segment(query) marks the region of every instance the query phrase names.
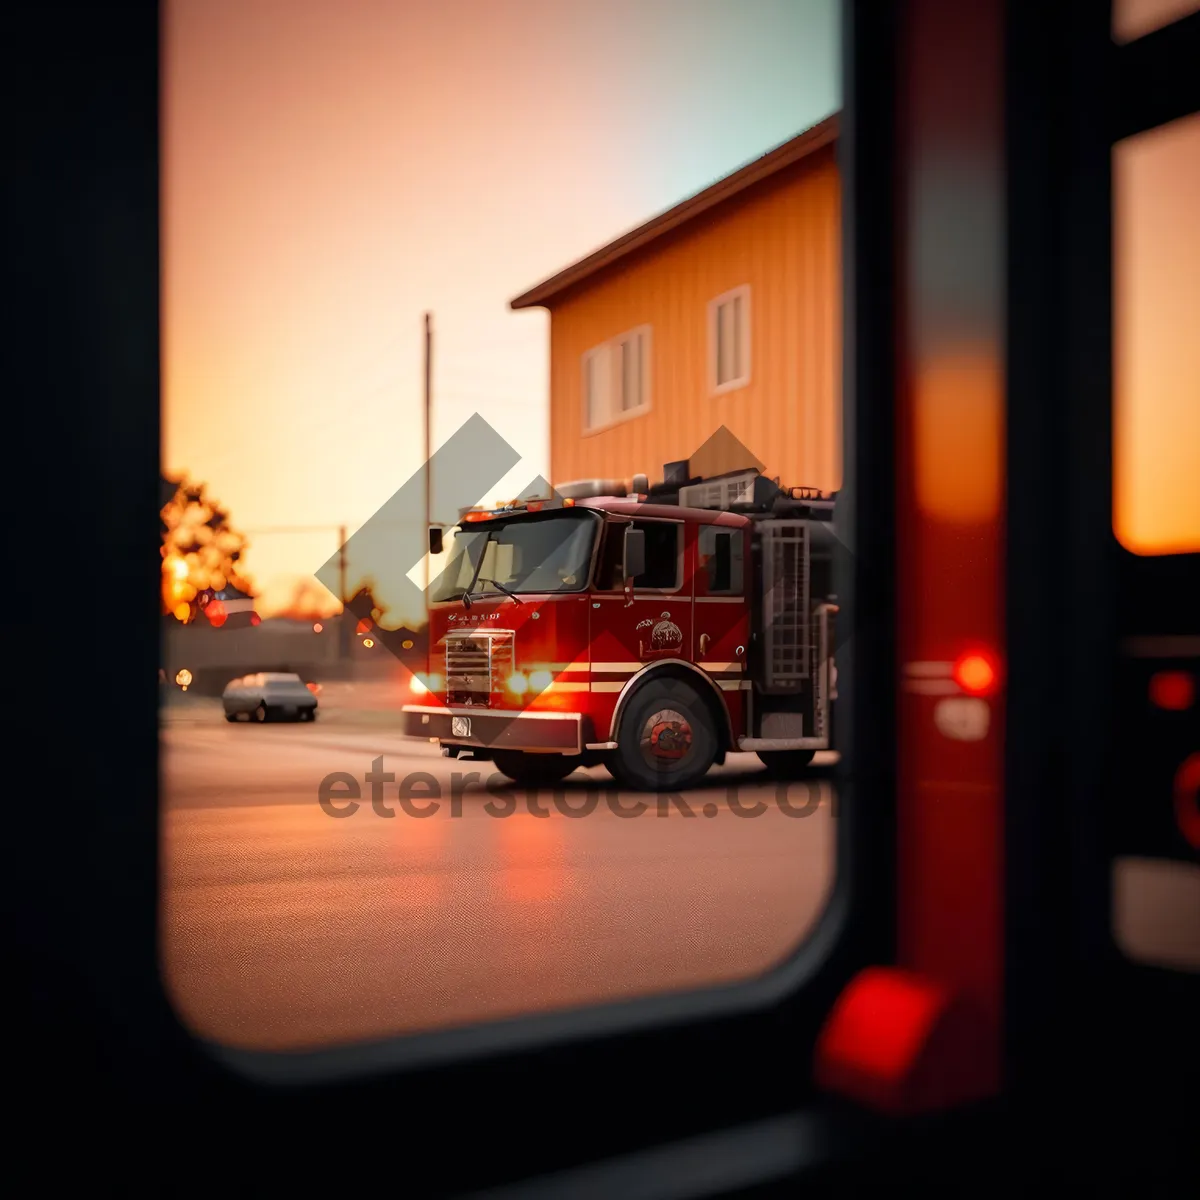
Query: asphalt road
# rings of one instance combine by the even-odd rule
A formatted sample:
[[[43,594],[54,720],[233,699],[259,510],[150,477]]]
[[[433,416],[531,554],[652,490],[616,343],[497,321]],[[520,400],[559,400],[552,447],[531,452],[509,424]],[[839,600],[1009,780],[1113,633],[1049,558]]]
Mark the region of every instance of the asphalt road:
[[[596,809],[581,818],[557,810],[553,792],[540,793],[537,816],[521,791],[502,800],[487,792],[490,764],[452,763],[433,747],[391,735],[387,715],[328,708],[315,725],[228,725],[210,704],[172,709],[163,725],[164,837],[163,964],[169,991],[179,1014],[195,1032],[232,1047],[277,1050],[316,1047],[734,981],[764,972],[788,956],[806,937],[828,898],[832,882],[834,820],[829,781],[789,785],[782,798],[752,756],[738,755],[679,805],[615,791],[604,770],[579,771],[559,787],[563,807],[584,807],[594,796]],[[336,771],[360,780],[360,807],[350,815],[329,815],[319,803],[320,781]],[[382,785],[385,816],[374,810],[365,776],[378,756],[397,780]],[[396,797],[405,778],[416,797],[406,813]],[[650,807],[638,817],[616,813],[642,801]],[[428,806],[431,789],[439,807],[429,816],[412,815]]]

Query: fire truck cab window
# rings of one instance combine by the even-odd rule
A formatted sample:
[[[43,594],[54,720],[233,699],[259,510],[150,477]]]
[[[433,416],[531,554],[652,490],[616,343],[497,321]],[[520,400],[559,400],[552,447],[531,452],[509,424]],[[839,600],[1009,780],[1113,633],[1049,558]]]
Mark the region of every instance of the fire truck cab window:
[[[435,602],[458,599],[475,579],[474,592],[486,594],[496,592],[499,584],[515,592],[550,593],[582,590],[586,585],[595,530],[593,520],[583,517],[554,517],[540,520],[518,519],[508,522],[496,522],[456,533],[451,550],[451,561],[438,582],[433,598]]]
[[[743,591],[743,536],[740,530],[733,530],[716,526],[702,526],[698,535],[699,575],[698,582],[707,595],[741,595]]]
[[[633,528],[645,531],[645,572],[634,579],[634,590],[673,590],[679,586],[679,567],[681,526],[673,522],[634,521]]]
[[[644,531],[646,571],[634,580],[635,590],[676,590],[680,585],[679,569],[681,526],[673,521],[632,521],[632,528]],[[618,591],[624,586],[621,576],[621,562],[625,523],[613,522],[606,531],[603,550],[597,574],[596,587],[601,590]]]

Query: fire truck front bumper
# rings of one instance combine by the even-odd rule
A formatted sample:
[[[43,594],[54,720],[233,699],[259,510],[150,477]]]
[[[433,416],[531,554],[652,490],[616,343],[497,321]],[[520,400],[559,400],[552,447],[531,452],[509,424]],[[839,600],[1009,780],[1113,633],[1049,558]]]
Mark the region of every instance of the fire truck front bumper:
[[[444,745],[467,747],[488,751],[520,751],[579,755],[585,748],[585,719],[581,713],[535,713],[489,709],[484,707],[442,708],[411,705],[402,708],[402,732],[407,736],[439,741]]]

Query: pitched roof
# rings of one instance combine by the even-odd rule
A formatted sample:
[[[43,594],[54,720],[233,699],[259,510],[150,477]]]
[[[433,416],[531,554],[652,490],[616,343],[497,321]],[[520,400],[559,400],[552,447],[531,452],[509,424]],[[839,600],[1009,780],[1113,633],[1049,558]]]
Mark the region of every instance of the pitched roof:
[[[836,113],[661,214],[580,260],[510,301],[509,307],[514,310],[542,307],[559,295],[621,259],[643,248],[653,241],[835,141],[839,131],[839,115]]]

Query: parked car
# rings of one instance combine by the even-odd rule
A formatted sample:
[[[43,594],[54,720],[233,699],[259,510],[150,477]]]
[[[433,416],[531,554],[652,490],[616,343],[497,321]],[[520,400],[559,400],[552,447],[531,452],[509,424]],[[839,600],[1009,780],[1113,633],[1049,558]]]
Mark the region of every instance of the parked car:
[[[295,673],[256,673],[232,680],[226,687],[223,694],[223,706],[227,721],[250,720],[261,722],[274,719],[309,721],[315,720],[318,702],[314,690]]]

